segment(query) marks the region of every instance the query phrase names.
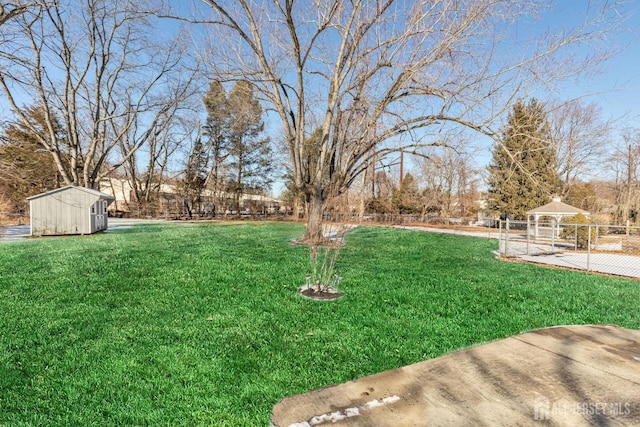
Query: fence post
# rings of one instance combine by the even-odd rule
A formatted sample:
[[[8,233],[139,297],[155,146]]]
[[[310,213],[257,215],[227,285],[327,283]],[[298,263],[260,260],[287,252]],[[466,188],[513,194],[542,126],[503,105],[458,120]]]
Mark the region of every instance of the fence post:
[[[508,256],[509,256],[508,245],[509,240],[509,236],[510,222],[508,217],[507,216],[506,223],[505,242],[505,255]]]
[[[588,237],[587,262],[587,266],[586,267],[588,273],[590,270],[590,263],[591,243],[591,226],[589,223],[588,228]]]
[[[556,220],[557,219],[553,218],[551,220],[551,232],[552,230],[551,237],[551,241],[552,251],[555,251],[555,244],[556,224]]]
[[[575,227],[574,236],[574,251],[577,251],[578,249],[578,226],[577,224],[573,227]]]
[[[499,246],[499,254],[500,252],[503,256],[504,255],[502,243],[502,220],[500,219],[498,220],[499,230],[498,236]]]

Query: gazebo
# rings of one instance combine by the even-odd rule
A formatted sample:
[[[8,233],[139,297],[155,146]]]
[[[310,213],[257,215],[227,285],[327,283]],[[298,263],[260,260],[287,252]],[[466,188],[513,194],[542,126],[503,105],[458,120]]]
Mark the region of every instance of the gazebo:
[[[532,216],[534,219],[534,237],[538,239],[539,233],[539,221],[541,217],[551,217],[555,222],[553,229],[552,229],[554,238],[558,230],[556,230],[563,217],[571,217],[581,213],[586,216],[590,216],[590,213],[576,207],[561,202],[559,197],[554,197],[550,203],[544,205],[527,212],[528,231],[530,228],[530,221]]]

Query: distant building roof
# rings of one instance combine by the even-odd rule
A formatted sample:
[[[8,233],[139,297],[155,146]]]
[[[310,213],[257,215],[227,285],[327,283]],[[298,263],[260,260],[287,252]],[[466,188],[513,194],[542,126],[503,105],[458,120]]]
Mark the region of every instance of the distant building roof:
[[[56,189],[43,193],[28,197],[27,200],[33,200],[42,197],[48,196],[57,193],[70,190],[68,189],[75,189],[109,200],[115,200],[114,196],[96,190],[78,186],[67,186]]]
[[[552,202],[531,210],[527,212],[527,215],[536,215],[540,216],[547,215],[575,215],[581,213],[585,215],[589,215],[589,212],[562,202],[561,202],[559,198],[554,198]]]

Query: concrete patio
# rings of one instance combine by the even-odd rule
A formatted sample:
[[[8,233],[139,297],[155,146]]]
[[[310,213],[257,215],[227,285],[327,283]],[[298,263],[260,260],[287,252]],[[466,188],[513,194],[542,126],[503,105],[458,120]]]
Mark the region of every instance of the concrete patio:
[[[273,407],[272,427],[305,427],[326,425],[366,427],[429,426],[524,426],[546,425],[569,426],[640,426],[640,332],[609,325],[593,326],[562,326],[533,331],[487,344],[465,349],[430,360],[337,385],[286,398]]]

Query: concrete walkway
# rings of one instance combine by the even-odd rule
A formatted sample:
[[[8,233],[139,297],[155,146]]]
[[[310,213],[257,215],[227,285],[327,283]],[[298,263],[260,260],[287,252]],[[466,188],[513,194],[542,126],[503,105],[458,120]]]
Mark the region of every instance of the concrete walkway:
[[[640,426],[640,331],[608,326],[565,326],[542,329],[448,354],[437,358],[341,384],[286,398],[274,406],[272,413],[272,427],[342,426],[361,427],[431,426],[585,426]]]
[[[14,242],[19,241],[24,239],[30,235],[30,225],[13,225],[11,226],[0,227],[0,242]]]
[[[389,228],[394,228],[411,230],[428,232],[444,234],[450,234],[484,238],[495,239],[499,239],[499,230],[494,228],[487,228],[487,231],[472,231],[461,229],[450,229],[440,228],[421,226],[409,226],[393,225]]]
[[[8,243],[22,241],[29,237],[30,237],[30,225],[13,225],[11,226],[0,227],[0,243],[4,242]],[[120,230],[143,224],[151,224],[167,222],[162,220],[132,219],[110,218],[108,220],[108,229],[104,232],[116,232]]]
[[[535,255],[524,255],[517,257],[523,260],[529,262],[582,270],[635,278],[640,278],[640,257],[627,255],[621,255],[605,253],[592,253],[589,255],[584,252],[574,252],[568,251]]]

